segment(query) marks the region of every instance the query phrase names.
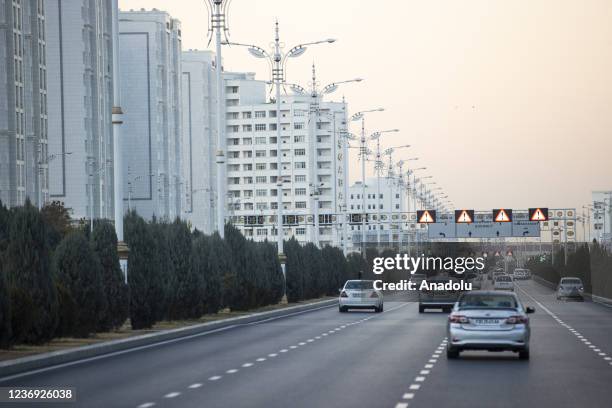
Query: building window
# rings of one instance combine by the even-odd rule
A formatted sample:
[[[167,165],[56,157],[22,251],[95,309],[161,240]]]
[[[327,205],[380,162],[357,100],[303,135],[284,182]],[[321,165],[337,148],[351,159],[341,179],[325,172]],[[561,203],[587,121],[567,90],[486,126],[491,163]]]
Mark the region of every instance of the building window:
[[[256,179],[256,183],[258,184],[262,184],[267,183],[267,176],[257,176]]]
[[[256,170],[266,170],[267,166],[266,163],[257,163],[256,166]]]
[[[300,235],[301,236],[305,235],[306,231],[306,229],[304,228],[296,228],[296,235]]]
[[[246,145],[252,145],[252,138],[243,138],[243,144]]]
[[[295,162],[295,169],[306,169],[306,162]]]
[[[257,150],[256,153],[256,157],[260,158],[262,157],[266,157],[266,151],[264,150]]]
[[[228,126],[227,129],[228,129],[228,133],[235,133],[239,132],[239,125],[235,125],[231,126]]]
[[[259,210],[267,210],[268,208],[268,207],[267,203],[257,203],[256,205],[256,209]]]
[[[275,131],[279,128],[277,128],[277,124],[269,124],[269,130],[271,131]]]
[[[257,229],[257,233],[256,231],[257,236],[267,236],[268,234],[268,230],[266,229]]]
[[[243,180],[244,184],[252,184],[253,182],[253,178],[251,177],[244,177]]]
[[[305,125],[305,123],[303,122],[297,122],[295,123],[294,124],[294,128],[295,130],[299,130],[304,129]]]
[[[306,182],[306,175],[296,175],[295,178],[295,182]]]
[[[255,124],[255,131],[257,132],[266,131],[266,124]]]
[[[259,197],[263,197],[267,196],[267,190],[265,189],[257,189],[256,192],[256,196]]]
[[[265,118],[266,116],[266,112],[264,111],[256,111],[255,114],[255,118]]]
[[[245,119],[251,119],[252,115],[253,114],[249,111],[250,112],[242,112],[242,118]]]
[[[252,125],[248,124],[249,125],[243,125],[243,129],[242,127],[243,132],[251,132],[252,130]]]
[[[296,188],[295,191],[295,195],[298,196],[305,196],[306,194],[306,188]]]
[[[294,156],[305,156],[306,152],[305,149],[295,149],[294,152]]]
[[[227,115],[227,119],[239,119],[239,113],[237,112],[228,112]]]
[[[273,110],[269,111],[269,117],[272,118],[276,118],[277,116],[277,112],[276,110]]]
[[[295,203],[295,208],[298,209],[305,209],[306,207],[306,202],[302,201],[300,201]]]
[[[253,169],[253,168],[252,164],[243,164],[243,170],[246,171],[252,171]]]
[[[249,151],[245,151],[241,152],[243,153],[243,158],[252,158],[253,155],[251,150],[247,150]]]
[[[255,143],[259,145],[264,144],[266,144],[267,140],[267,138],[265,137],[256,137],[255,139]]]

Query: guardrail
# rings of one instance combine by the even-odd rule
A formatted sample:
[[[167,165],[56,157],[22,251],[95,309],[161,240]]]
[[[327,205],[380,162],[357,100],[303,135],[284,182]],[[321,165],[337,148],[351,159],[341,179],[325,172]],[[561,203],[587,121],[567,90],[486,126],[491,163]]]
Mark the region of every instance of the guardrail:
[[[595,303],[598,303],[607,306],[612,307],[612,299],[596,295],[589,293],[584,293],[583,296],[584,298],[589,299]],[[556,290],[557,285],[540,277],[536,275],[532,275],[532,278],[535,282],[540,284],[553,290]]]

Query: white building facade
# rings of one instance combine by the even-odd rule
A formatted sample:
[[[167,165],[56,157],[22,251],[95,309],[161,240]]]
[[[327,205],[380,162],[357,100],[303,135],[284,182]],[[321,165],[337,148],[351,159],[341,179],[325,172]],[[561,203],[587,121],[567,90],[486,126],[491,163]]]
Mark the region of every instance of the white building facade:
[[[592,191],[592,211],[590,215],[590,240],[595,239],[599,242],[606,242],[609,246],[612,242],[612,190],[608,191]]]
[[[135,210],[145,218],[150,219],[154,216],[160,219],[171,220],[182,215],[184,183],[181,159],[183,151],[182,141],[181,92],[182,75],[181,62],[182,47],[180,22],[165,12],[154,9],[119,13],[121,80],[123,119],[122,133],[124,141],[123,164],[125,208]]]
[[[50,194],[52,200],[63,202],[71,211],[73,218],[82,219],[91,217],[112,219],[114,214],[114,180],[112,121],[112,99],[114,82],[112,72],[113,60],[112,41],[112,12],[113,2],[90,0],[45,0],[48,30],[49,126]]]
[[[324,102],[320,104],[316,114],[311,115],[311,98],[307,96],[285,96],[281,98],[281,153],[277,147],[277,114],[276,103],[266,102],[265,83],[261,82],[256,86],[254,81],[246,79],[237,80],[226,77],[227,161],[228,191],[228,210],[234,224],[250,239],[277,241],[276,223],[277,195],[283,194],[284,235],[287,239],[293,237],[302,242],[317,242],[321,245],[343,246],[344,231],[341,222],[346,197],[347,155],[348,147],[343,137],[346,133],[346,103]],[[278,154],[282,155],[282,171],[283,185],[282,192],[278,191],[277,183],[278,171]],[[316,214],[319,220],[317,232],[315,218]]]
[[[379,179],[375,178],[366,180],[365,189],[361,181],[356,182],[350,186],[349,191],[347,212],[349,216],[348,228],[349,232],[350,247],[357,251],[361,249],[364,236],[367,246],[393,247],[404,247],[414,238],[414,232],[417,226],[409,213],[411,202],[406,185],[393,178],[382,177]],[[366,214],[364,223],[362,214]]]
[[[46,19],[44,4],[42,0],[0,0],[0,85],[0,200],[9,206],[21,206],[28,197],[34,204],[40,205],[48,199],[48,123],[47,102]]]

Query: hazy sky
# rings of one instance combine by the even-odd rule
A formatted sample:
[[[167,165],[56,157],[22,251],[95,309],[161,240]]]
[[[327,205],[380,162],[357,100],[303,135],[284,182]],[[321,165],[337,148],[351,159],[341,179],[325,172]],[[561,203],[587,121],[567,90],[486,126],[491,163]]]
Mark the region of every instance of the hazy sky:
[[[396,154],[396,158],[419,157],[418,167],[427,166],[428,171],[459,208],[526,208],[532,206],[579,207],[589,202],[591,190],[612,188],[612,0],[308,0],[233,0],[230,15],[231,40],[267,46],[272,42],[274,19],[279,18],[282,39],[288,47],[300,43],[332,37],[339,40],[336,44],[313,47],[302,57],[288,62],[287,77],[289,82],[308,83],[311,62],[316,61],[322,84],[359,77],[367,79],[359,84],[350,84],[332,96],[336,99],[346,95],[350,112],[381,107],[387,111],[369,115],[366,124],[368,132],[398,127],[402,133],[384,135],[384,146],[412,143],[412,148]],[[165,10],[182,21],[184,48],[206,49],[207,22],[203,0],[120,0],[121,9],[154,8]],[[260,79],[269,79],[266,62],[252,58],[244,49],[223,47],[226,70],[256,72]],[[360,178],[360,167],[352,160],[351,180]]]

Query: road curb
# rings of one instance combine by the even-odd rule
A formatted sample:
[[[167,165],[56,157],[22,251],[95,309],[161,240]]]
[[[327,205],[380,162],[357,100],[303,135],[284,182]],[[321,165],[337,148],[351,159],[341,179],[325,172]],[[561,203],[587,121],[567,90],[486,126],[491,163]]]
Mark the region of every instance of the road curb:
[[[157,343],[185,338],[225,328],[259,322],[274,318],[287,317],[297,313],[312,311],[322,308],[334,306],[338,303],[337,298],[313,303],[289,307],[282,309],[257,313],[184,327],[121,339],[75,348],[24,357],[8,361],[0,362],[0,381],[6,377],[31,371],[51,367],[56,365],[70,363],[89,358],[102,356],[106,354],[124,351],[145,346],[153,346]]]

